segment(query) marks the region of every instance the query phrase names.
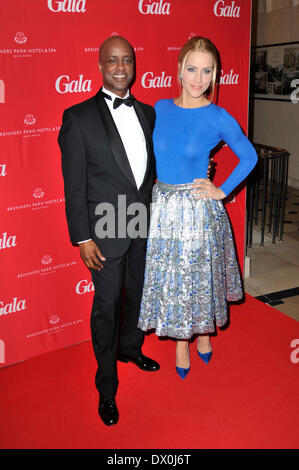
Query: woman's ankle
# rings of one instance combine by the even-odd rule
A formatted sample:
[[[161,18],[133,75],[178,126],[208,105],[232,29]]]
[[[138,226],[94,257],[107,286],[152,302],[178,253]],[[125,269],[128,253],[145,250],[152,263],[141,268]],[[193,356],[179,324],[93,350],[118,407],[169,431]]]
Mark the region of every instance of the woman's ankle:
[[[189,351],[189,342],[185,341],[177,341],[176,350],[176,366],[179,367],[186,368],[190,366]]]
[[[205,335],[207,336],[199,336],[197,342],[197,349],[202,353],[210,352],[212,350],[211,343],[209,335]]]

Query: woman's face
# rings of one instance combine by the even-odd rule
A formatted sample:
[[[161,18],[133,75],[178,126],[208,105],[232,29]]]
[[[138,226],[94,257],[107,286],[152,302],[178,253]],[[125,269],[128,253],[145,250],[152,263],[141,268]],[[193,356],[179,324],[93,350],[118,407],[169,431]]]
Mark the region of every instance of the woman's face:
[[[203,94],[207,91],[210,85],[213,75],[213,59],[211,54],[204,52],[195,51],[190,53],[185,63],[184,69],[185,70],[181,71],[182,77],[182,83],[183,91],[188,99],[192,98],[197,99],[201,98]]]

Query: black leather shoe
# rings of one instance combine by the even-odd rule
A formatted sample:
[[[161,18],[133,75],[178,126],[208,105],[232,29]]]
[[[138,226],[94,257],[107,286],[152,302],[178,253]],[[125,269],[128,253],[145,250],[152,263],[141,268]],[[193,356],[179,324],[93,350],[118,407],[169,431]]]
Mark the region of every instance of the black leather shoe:
[[[128,356],[123,354],[119,354],[118,359],[119,361],[124,362],[133,362],[136,366],[145,371],[156,371],[160,369],[160,365],[155,361],[145,356],[141,353],[140,354],[134,357]]]
[[[100,397],[99,406],[98,412],[104,424],[108,426],[116,424],[118,422],[119,416],[118,410],[114,399],[108,399],[104,397]]]

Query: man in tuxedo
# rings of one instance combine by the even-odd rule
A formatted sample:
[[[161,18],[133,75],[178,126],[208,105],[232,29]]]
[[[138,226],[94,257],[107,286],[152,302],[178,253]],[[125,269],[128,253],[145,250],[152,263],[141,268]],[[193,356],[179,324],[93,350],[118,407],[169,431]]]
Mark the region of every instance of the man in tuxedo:
[[[94,351],[98,366],[95,382],[99,393],[99,414],[106,426],[116,424],[119,416],[115,398],[118,386],[117,361],[131,362],[144,371],[157,371],[160,367],[157,362],[143,355],[141,351],[144,335],[137,327],[143,285],[146,245],[146,236],[132,237],[125,231],[131,216],[119,217],[120,212],[126,214],[129,205],[138,202],[146,208],[148,219],[152,188],[155,177],[155,164],[152,142],[152,133],[155,121],[155,113],[153,108],[136,100],[128,91],[134,74],[134,54],[131,45],[123,37],[116,36],[106,39],[100,48],[99,65],[104,85],[95,96],[64,111],[62,124],[58,139],[62,156],[62,168],[64,180],[67,222],[72,243],[78,245],[82,259],[91,272],[95,290],[91,319],[91,333]],[[113,206],[115,214],[115,237],[106,237],[97,230],[100,215],[105,216],[101,204]],[[118,207],[120,194],[125,207]]]

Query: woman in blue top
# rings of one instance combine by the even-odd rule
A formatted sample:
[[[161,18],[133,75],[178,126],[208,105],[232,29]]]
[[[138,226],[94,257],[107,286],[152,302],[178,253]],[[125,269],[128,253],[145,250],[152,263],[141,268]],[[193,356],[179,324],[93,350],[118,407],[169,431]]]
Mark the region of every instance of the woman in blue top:
[[[243,295],[240,276],[229,221],[222,202],[247,176],[256,165],[257,156],[253,146],[245,136],[236,120],[225,110],[212,102],[216,78],[218,53],[212,42],[207,38],[193,37],[182,48],[179,57],[179,77],[182,91],[178,98],[161,100],[156,103],[156,124],[153,137],[157,168],[157,182],[153,190],[152,214],[148,242],[143,296],[138,326],[143,330],[155,329],[157,336],[168,336],[177,339],[176,356],[176,369],[181,378],[185,378],[190,369],[189,342],[192,335],[197,334],[197,351],[201,359],[208,363],[213,353],[209,334],[215,331],[215,326],[223,326],[227,321],[227,302],[240,300]],[[239,163],[221,186],[217,187],[206,177],[211,150],[222,140],[232,149],[239,159]]]

